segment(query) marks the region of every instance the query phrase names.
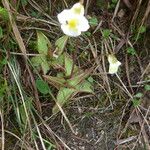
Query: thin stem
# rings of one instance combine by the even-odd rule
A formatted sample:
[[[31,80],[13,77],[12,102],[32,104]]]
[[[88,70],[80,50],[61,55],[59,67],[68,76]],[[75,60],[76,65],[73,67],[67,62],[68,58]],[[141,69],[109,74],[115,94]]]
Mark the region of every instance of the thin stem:
[[[118,74],[116,72],[116,75],[118,79],[126,91],[130,97],[132,100],[133,98],[133,97],[126,87],[124,83],[122,81]]]

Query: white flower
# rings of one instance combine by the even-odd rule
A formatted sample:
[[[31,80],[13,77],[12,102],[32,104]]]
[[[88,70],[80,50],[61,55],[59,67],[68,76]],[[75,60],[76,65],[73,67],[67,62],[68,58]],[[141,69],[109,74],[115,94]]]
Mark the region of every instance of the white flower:
[[[111,54],[112,55],[108,55],[109,68],[109,72],[110,74],[114,74],[117,73],[118,69],[121,64],[121,62],[119,62],[115,56]]]
[[[62,11],[62,12],[57,15],[58,19],[61,24],[61,28],[64,33],[65,34],[69,36],[75,37],[80,35],[82,31],[83,32],[84,32],[88,30],[89,28],[89,24],[87,19],[85,18],[84,13],[84,8],[82,4],[78,3],[77,3],[70,9],[66,9]]]

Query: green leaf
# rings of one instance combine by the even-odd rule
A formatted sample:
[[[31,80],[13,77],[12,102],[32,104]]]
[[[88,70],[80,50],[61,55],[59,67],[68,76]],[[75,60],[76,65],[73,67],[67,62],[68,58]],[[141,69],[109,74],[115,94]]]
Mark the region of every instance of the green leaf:
[[[42,68],[44,74],[45,74],[49,71],[50,67],[50,66],[45,55],[40,55],[42,56],[38,56],[32,57],[31,61],[33,65],[34,66],[38,68],[38,69]]]
[[[52,64],[54,67],[57,66],[64,66],[64,55],[62,53],[58,58],[53,60]]]
[[[68,38],[68,36],[64,35],[66,36],[63,36],[56,40],[55,45],[57,48],[55,54],[56,52],[56,55],[60,56],[58,55],[62,54],[63,51],[66,45]]]
[[[48,50],[50,50],[52,46],[51,45],[50,41],[49,40],[42,32],[38,31],[37,32],[37,48],[39,53],[42,54],[47,55],[48,54]]]
[[[70,76],[73,68],[73,60],[69,57],[70,56],[66,54],[64,57],[66,58],[64,58],[65,60],[65,74],[66,76]]]
[[[116,4],[118,1],[119,0],[112,0],[112,3]]]
[[[87,72],[83,72],[85,73],[82,73],[76,76],[69,79],[65,80],[66,81],[62,83],[62,87],[61,85],[59,92],[58,90],[57,98],[56,98],[59,105],[62,107],[70,98],[71,97],[75,95],[79,92],[86,92],[93,93],[92,87],[91,83],[85,80],[85,79],[89,74]],[[58,105],[57,107],[57,103],[53,108],[53,113],[57,113],[59,110]],[[58,83],[58,79],[55,78],[55,85],[57,85],[56,80]]]
[[[133,104],[134,107],[138,107],[141,103],[141,101],[137,99],[134,99],[132,100]]]
[[[45,74],[49,71],[50,67],[49,63],[44,59],[41,60],[43,60],[41,64],[42,69],[44,74]]]
[[[9,17],[8,13],[6,9],[0,6],[0,18],[1,18],[6,21],[10,18]]]
[[[88,31],[83,33],[89,37],[91,36],[91,32]]]
[[[139,33],[141,33],[141,34],[146,32],[146,27],[145,26],[141,26],[139,29]]]
[[[72,87],[76,87],[76,85],[77,85],[83,81],[88,75],[87,73],[82,73],[74,77],[72,77],[72,78],[67,80],[68,85]]]
[[[23,123],[24,124],[26,124],[27,119],[25,111],[23,105],[21,105],[19,109],[21,120]]]
[[[94,79],[90,76],[87,80],[92,84],[94,83]]]
[[[134,48],[130,47],[127,48],[127,53],[133,55],[137,54],[136,53],[136,50]]]
[[[74,89],[65,88],[61,88],[58,93],[57,96],[57,102],[61,108],[67,101],[68,101],[70,97],[74,95],[76,90]],[[53,114],[60,112],[59,111],[59,107],[57,105],[56,103],[52,110]]]
[[[77,89],[80,91],[78,92],[83,92],[94,93],[92,89],[92,87],[91,83],[85,80],[82,84],[81,82],[77,87]]]
[[[24,106],[22,103],[19,107],[19,111],[21,119],[23,124],[26,124],[27,120],[26,112],[25,111]],[[27,110],[27,111],[32,108],[32,103],[31,99],[27,99],[25,102],[25,106]]]
[[[91,84],[87,81],[82,82],[84,83],[78,83],[80,84],[75,86],[77,87],[73,88],[66,88],[64,87],[60,88],[60,89],[57,95],[57,102],[61,107],[66,103],[67,103],[70,98],[71,97],[75,95],[79,92],[83,92],[94,93],[92,89],[92,88]],[[53,108],[53,114],[57,113],[59,110],[58,105],[57,107],[57,103]]]
[[[139,98],[140,98],[144,95],[141,93],[136,93],[138,94],[134,95],[134,97]]]
[[[150,91],[150,84],[149,86],[148,84],[144,86],[144,88],[146,91]]]
[[[2,66],[7,64],[8,63],[7,58],[2,58],[4,59],[0,60],[0,65],[2,65]]]
[[[3,38],[3,30],[1,26],[0,29],[0,38]]]
[[[66,82],[66,80],[64,78],[60,77],[55,77],[47,75],[44,75],[44,77],[49,83],[50,84],[54,86],[59,89],[60,87],[64,87]]]
[[[50,90],[49,86],[48,85],[44,80],[38,79],[36,81],[36,86],[39,92],[43,94],[48,94]]]
[[[22,5],[25,6],[28,4],[28,0],[21,0]]]
[[[89,21],[90,25],[93,26],[97,26],[98,25],[98,21],[96,17],[92,17]]]
[[[108,39],[111,34],[112,31],[109,29],[104,29],[102,32],[103,38]]]
[[[41,56],[34,56],[36,57],[32,57],[31,60],[32,63],[34,67],[40,67],[38,66],[42,67],[41,66],[42,61]]]

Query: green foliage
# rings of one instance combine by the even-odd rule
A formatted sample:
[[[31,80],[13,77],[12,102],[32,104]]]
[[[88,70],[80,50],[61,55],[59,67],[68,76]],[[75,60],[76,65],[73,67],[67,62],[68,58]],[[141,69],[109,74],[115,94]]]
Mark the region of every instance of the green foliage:
[[[81,83],[83,79],[84,80],[88,75],[88,74],[84,72],[82,72],[69,79],[68,80],[67,82],[70,87],[72,87],[73,85],[73,87]]]
[[[37,67],[38,71],[39,70],[42,68],[44,74],[46,74],[50,68],[50,66],[47,60],[47,57],[44,55],[40,55],[42,56],[37,56],[32,58],[31,60],[34,66]]]
[[[1,26],[0,29],[0,39],[3,38],[3,30]]]
[[[119,0],[111,0],[111,3],[109,5],[109,9],[114,9],[115,8],[118,1]]]
[[[94,93],[92,87],[91,83],[85,80],[84,82],[80,83],[77,87],[78,92],[83,92],[90,93]]]
[[[146,91],[150,91],[150,85],[146,84],[144,87],[144,88]]]
[[[47,150],[52,150],[56,149],[56,146],[48,141],[49,140],[43,139],[44,142],[46,146]]]
[[[50,41],[49,40],[42,32],[38,31],[37,32],[37,49],[40,55],[41,54],[47,55],[48,54],[48,50],[52,47]]]
[[[98,21],[96,17],[92,17],[91,19],[90,17],[89,24],[92,26],[97,26],[98,25]]]
[[[89,76],[89,74],[88,72],[84,72],[75,65],[73,65],[73,61],[70,56],[66,53],[64,53],[64,54],[57,58],[57,63],[63,67],[64,67],[64,71],[63,72],[59,72],[57,73],[57,77],[53,76],[44,75],[44,78],[52,85],[58,89],[58,94],[57,92],[56,100],[60,107],[61,107],[66,103],[67,103],[70,98],[80,92],[84,92],[93,93],[92,86],[90,82],[85,79]],[[57,104],[53,107],[53,113],[55,113],[59,112],[59,108]],[[55,65],[57,65],[56,63]]]
[[[131,29],[132,35],[133,35],[132,40],[136,42],[137,41],[141,39],[142,39],[142,35],[146,32],[146,26],[141,26],[137,28],[138,27],[132,26],[131,25]]]
[[[4,58],[1,60],[0,58],[0,68],[1,68],[5,65],[7,64],[7,60],[8,59]]]
[[[112,3],[116,4],[118,1],[119,0],[112,0]]]
[[[133,96],[136,98],[140,98],[144,95],[143,94],[139,92],[140,93],[138,93],[135,95]]]
[[[74,93],[76,90],[72,88],[67,88],[63,87],[61,88],[60,88],[58,92],[57,96],[56,100],[57,98],[57,102],[59,105],[60,106],[62,107],[69,99]],[[58,108],[57,104],[53,107],[53,111],[52,109],[54,115],[56,113],[59,111],[59,106]]]
[[[139,29],[139,33],[141,34],[146,32],[146,26],[141,26]]]
[[[21,0],[22,5],[25,6],[28,4],[28,0]]]
[[[52,143],[49,141],[49,138],[48,140],[42,137],[42,139],[46,148],[46,150],[55,150],[56,148],[56,146]],[[40,139],[39,134],[36,133],[38,132],[33,132],[33,135],[34,139]]]
[[[62,107],[65,103],[67,103],[70,98],[80,92],[84,92],[93,93],[92,87],[91,83],[85,80],[85,78],[82,78],[82,80],[78,78],[75,79],[79,79],[77,80],[76,80],[73,82],[70,81],[74,81],[72,79],[65,82],[69,83],[68,84],[67,86],[69,87],[61,87],[58,92],[56,99],[58,104]],[[58,112],[59,110],[59,106],[58,108],[57,103],[53,108],[53,112],[54,114]],[[86,77],[86,74],[85,75]]]
[[[62,77],[56,77],[45,75],[44,74],[45,80],[46,78],[48,82],[58,89],[62,87],[65,87],[66,80]]]
[[[66,76],[70,76],[73,68],[73,62],[71,58],[67,55],[65,55],[65,74]]]
[[[141,103],[141,98],[143,97],[143,93],[139,93],[141,92],[137,93],[138,94],[134,95],[133,101],[132,99],[133,105],[134,107],[138,107]]]
[[[137,107],[141,104],[141,100],[137,99],[133,99],[132,102],[133,102],[133,106],[136,107]]]
[[[0,74],[0,102],[2,100],[5,95],[5,94],[7,87],[7,80],[6,82],[5,77],[4,79],[2,74]],[[0,71],[2,71],[5,64],[7,64],[7,62],[6,58],[2,58],[4,59],[0,59]]]
[[[133,48],[132,47],[128,47],[127,49],[127,53],[131,55],[135,55],[136,54],[136,50]]]
[[[41,18],[42,20],[42,18],[39,12],[35,10],[31,9],[31,11],[30,15],[35,18]]]
[[[67,43],[69,37],[65,35],[56,40],[55,44],[56,48],[56,52],[55,52],[57,56],[60,56],[64,50],[65,47]]]
[[[21,119],[22,123],[25,125],[27,121],[27,118],[24,106],[22,103],[19,107],[19,112]],[[27,111],[29,111],[33,106],[32,107],[32,103],[31,99],[27,98],[27,100],[25,102],[25,106]]]
[[[91,36],[91,32],[87,31],[88,32],[82,33],[89,37]]]
[[[104,39],[108,39],[111,34],[112,30],[108,29],[103,29],[102,31],[102,35]]]
[[[0,18],[1,18],[5,21],[6,21],[10,18],[9,17],[8,13],[6,9],[0,6]]]
[[[137,34],[136,32],[133,38],[133,40],[134,38],[136,42],[138,40],[141,39],[142,35],[142,34],[146,32],[146,27],[145,26],[141,26],[141,28],[140,26],[137,32]]]
[[[50,90],[49,86],[48,86],[47,82],[43,81],[45,80],[37,79],[36,82],[36,86],[39,92],[43,94],[48,94]]]
[[[91,76],[87,79],[92,85],[94,81],[94,80]]]
[[[50,64],[48,60],[48,54],[50,50],[50,54],[51,54],[51,47],[52,48],[51,44],[49,40],[42,32],[38,31],[37,34],[37,51],[38,51],[40,55],[36,56],[31,59],[31,62],[34,64],[32,65],[38,68],[38,69],[42,68],[44,74],[46,74],[50,68]],[[49,57],[53,57],[51,55]]]
[[[5,94],[7,87],[7,81],[2,78],[1,77],[2,75],[0,73],[0,103],[1,102],[3,98],[5,95]]]

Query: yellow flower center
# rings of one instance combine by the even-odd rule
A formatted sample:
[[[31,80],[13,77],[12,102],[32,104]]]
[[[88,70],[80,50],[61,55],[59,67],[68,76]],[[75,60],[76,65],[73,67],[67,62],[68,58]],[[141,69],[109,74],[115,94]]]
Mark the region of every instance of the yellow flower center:
[[[75,18],[76,19],[72,19],[67,22],[67,23],[69,27],[69,28],[73,29],[74,28],[75,29],[76,28],[78,24],[78,20]]]

